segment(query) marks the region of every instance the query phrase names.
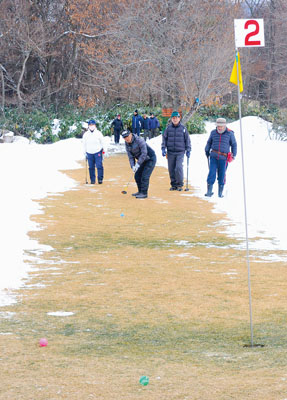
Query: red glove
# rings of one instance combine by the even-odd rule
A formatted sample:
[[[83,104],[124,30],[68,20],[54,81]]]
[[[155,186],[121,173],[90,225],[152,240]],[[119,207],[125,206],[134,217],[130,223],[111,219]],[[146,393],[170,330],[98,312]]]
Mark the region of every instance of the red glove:
[[[227,155],[227,162],[229,162],[229,163],[233,161],[233,155],[230,151]]]

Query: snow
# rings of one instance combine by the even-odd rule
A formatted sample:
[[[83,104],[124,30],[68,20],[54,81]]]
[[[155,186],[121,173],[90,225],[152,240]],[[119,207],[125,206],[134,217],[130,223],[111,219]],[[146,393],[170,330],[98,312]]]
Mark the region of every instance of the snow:
[[[63,317],[70,316],[74,315],[74,312],[58,311],[54,312],[49,312],[46,314],[50,316],[54,316]]]
[[[68,139],[47,145],[31,143],[23,138],[15,137],[15,142],[0,144],[0,184],[1,190],[0,205],[1,213],[0,238],[1,247],[0,258],[0,306],[11,304],[17,300],[12,294],[13,290],[22,286],[27,282],[30,269],[41,263],[38,256],[53,249],[27,237],[29,231],[40,229],[38,225],[29,219],[33,215],[41,213],[41,207],[37,201],[51,194],[62,196],[62,192],[75,188],[78,183],[59,171],[80,168],[78,161],[83,161],[83,151],[80,139]],[[286,195],[284,177],[287,165],[287,143],[269,139],[271,125],[258,117],[243,117],[244,155],[247,204],[248,231],[250,242],[250,248],[265,251],[263,260],[278,262],[284,260],[284,255],[275,254],[276,250],[287,251],[286,204]],[[238,154],[235,160],[229,165],[227,173],[227,182],[224,193],[225,198],[218,198],[216,184],[214,197],[210,198],[205,197],[208,167],[204,149],[209,133],[216,126],[212,123],[206,122],[207,133],[202,135],[191,135],[192,150],[189,168],[189,181],[190,191],[177,194],[181,196],[197,196],[213,205],[214,211],[227,214],[217,226],[218,230],[226,232],[233,237],[242,239],[242,246],[244,250],[245,234],[241,151],[239,120],[227,126],[235,131],[238,144]],[[148,141],[156,151],[158,160],[157,165],[167,167],[167,160],[161,156],[161,136]],[[123,138],[120,145],[114,145],[109,137],[105,137],[110,152],[124,152]],[[184,238],[178,245],[189,247]],[[168,179],[165,183],[168,191],[169,185]],[[156,197],[154,201],[162,201]],[[186,173],[186,158],[184,168]]]

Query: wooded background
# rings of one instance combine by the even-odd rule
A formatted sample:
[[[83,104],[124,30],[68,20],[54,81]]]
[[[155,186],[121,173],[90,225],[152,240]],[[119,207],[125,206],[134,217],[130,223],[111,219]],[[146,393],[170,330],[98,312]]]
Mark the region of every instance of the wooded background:
[[[0,26],[0,77],[1,107],[14,106],[21,108],[43,108],[53,105],[57,107],[68,103],[83,107],[112,104],[116,102],[142,102],[151,106],[158,104],[167,107],[186,107],[192,114],[197,107],[196,98],[203,104],[210,104],[217,100],[236,101],[236,87],[229,82],[235,55],[234,44],[234,18],[264,18],[265,32],[265,48],[241,49],[241,61],[244,84],[244,97],[258,101],[263,105],[286,106],[287,94],[287,5],[285,0],[259,0],[237,1],[207,0],[148,0],[141,2],[124,0],[0,0],[1,17]]]

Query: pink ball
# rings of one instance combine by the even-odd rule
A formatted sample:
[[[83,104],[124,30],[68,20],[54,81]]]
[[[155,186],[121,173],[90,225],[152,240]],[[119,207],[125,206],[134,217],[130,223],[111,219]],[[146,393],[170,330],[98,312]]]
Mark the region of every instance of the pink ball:
[[[41,338],[39,341],[39,345],[40,347],[44,347],[48,345],[48,342],[46,338]]]

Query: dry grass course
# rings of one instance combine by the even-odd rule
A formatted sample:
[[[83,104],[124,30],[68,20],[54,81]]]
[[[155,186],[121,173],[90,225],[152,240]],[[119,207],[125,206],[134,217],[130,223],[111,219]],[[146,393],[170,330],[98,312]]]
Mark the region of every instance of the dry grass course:
[[[136,189],[134,183],[129,184],[127,195],[120,194],[131,175],[126,155],[117,155],[105,160],[105,179],[103,185],[85,185],[85,168],[66,172],[79,183],[76,188],[60,195],[52,195],[41,201],[44,213],[33,217],[43,229],[30,233],[31,237],[54,249],[36,257],[26,285],[17,291],[18,303],[0,310],[0,400],[86,400],[91,399],[114,400],[247,400],[283,400],[287,398],[286,313],[287,293],[286,289],[287,263],[262,261],[261,257],[269,252],[251,252],[251,271],[253,306],[254,340],[265,347],[243,347],[250,342],[248,290],[245,252],[237,239],[226,236],[219,222],[227,216],[213,213],[211,204],[187,192],[169,192],[168,172],[163,168],[156,168],[152,176],[149,199],[137,200],[130,195]],[[138,380],[143,375],[149,376],[149,384],[143,387]],[[41,336],[48,339],[48,347],[38,347]],[[72,313],[66,316],[48,315],[59,311]]]

